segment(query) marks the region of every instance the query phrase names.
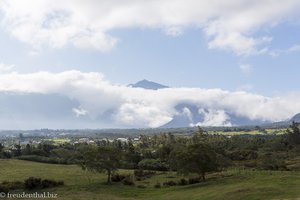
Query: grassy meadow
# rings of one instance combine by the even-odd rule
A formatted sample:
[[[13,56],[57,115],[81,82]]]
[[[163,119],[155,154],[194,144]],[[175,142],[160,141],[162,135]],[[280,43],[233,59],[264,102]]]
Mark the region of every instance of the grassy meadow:
[[[172,172],[158,173],[154,176],[148,179],[141,181],[136,181],[134,186],[126,186],[116,182],[112,185],[105,185],[106,178],[106,174],[97,174],[87,173],[81,170],[81,168],[75,165],[62,165],[38,163],[34,162],[17,160],[0,160],[0,181],[21,181],[31,176],[59,180],[63,180],[66,184],[60,187],[43,190],[38,190],[39,192],[50,191],[58,194],[58,199],[72,200],[81,199],[117,200],[122,199],[136,199],[179,200],[185,199],[194,200],[199,200],[224,199],[237,200],[241,199],[246,200],[271,199],[300,199],[300,171],[257,171],[232,169],[222,172],[209,174],[206,182],[190,185],[155,188],[153,187],[157,182],[161,183],[170,180],[178,181],[181,177]],[[119,170],[120,173],[133,173],[129,170]]]

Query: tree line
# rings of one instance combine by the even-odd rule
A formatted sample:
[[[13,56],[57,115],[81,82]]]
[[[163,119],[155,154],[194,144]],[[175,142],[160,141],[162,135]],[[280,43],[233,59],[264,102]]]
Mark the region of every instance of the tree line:
[[[275,135],[235,135],[230,137],[225,135],[217,134],[209,134],[199,127],[197,131],[189,135],[175,135],[171,133],[164,133],[152,136],[145,135],[141,135],[139,142],[135,142],[130,139],[126,142],[115,140],[113,142],[103,141],[97,141],[94,145],[82,144],[73,145],[69,144],[57,145],[42,143],[35,147],[28,144],[24,149],[17,146],[14,151],[9,154],[3,150],[3,145],[0,145],[0,154],[2,158],[15,158],[31,160],[42,162],[69,164],[77,164],[84,170],[99,173],[107,173],[107,183],[110,184],[112,177],[118,169],[137,169],[161,171],[175,171],[183,175],[195,174],[204,181],[206,180],[206,173],[214,171],[221,171],[230,167],[238,167],[268,170],[294,170],[288,166],[286,161],[298,157],[300,150],[300,132],[298,123],[294,123],[283,134]]]

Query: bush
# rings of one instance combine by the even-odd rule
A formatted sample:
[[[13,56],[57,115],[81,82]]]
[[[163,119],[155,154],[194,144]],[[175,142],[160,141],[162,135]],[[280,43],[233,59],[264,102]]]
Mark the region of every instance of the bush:
[[[242,161],[245,160],[252,160],[257,159],[258,155],[259,154],[255,151],[249,150],[237,150],[232,152],[231,151],[230,155],[229,155],[232,160]]]
[[[180,185],[188,185],[189,181],[188,183],[188,180],[187,180],[183,178],[179,180],[177,184]]]
[[[64,182],[62,181],[58,181],[46,179],[44,179],[43,181],[42,179],[41,186],[43,188],[48,188],[60,186],[64,185]]]
[[[18,159],[23,160],[39,162],[43,163],[58,164],[73,164],[71,163],[67,160],[60,158],[53,157],[49,157],[34,155],[22,155],[24,156],[19,156]]]
[[[126,178],[126,175],[122,175],[117,173],[113,175],[112,174],[111,181],[114,182],[120,182]]]
[[[171,180],[171,181],[164,182],[163,185],[166,186],[175,186],[178,184],[176,182]]]
[[[157,173],[154,171],[145,171],[142,169],[137,169],[139,170],[134,170],[134,173],[135,177],[142,178],[142,177],[149,178]]]
[[[136,181],[142,181],[146,179],[142,177],[135,177]]]
[[[126,176],[126,178],[122,180],[122,183],[125,185],[134,185],[133,177],[131,176]]]
[[[161,185],[158,181],[154,186],[154,188],[161,188]]]
[[[166,163],[161,161],[157,159],[145,159],[143,160],[138,163],[138,167],[145,170],[152,170],[163,171],[167,171],[169,167],[168,166]]]
[[[244,162],[244,166],[248,168],[256,168],[257,166],[257,161],[255,160],[251,160]]]
[[[189,178],[188,181],[189,184],[193,184],[200,183],[200,178],[198,177],[196,178]]]
[[[38,187],[41,187],[41,178],[30,177],[24,181],[25,187],[25,188],[30,190],[34,189]]]
[[[137,188],[148,188],[144,185],[138,185]]]
[[[265,170],[287,170],[287,167],[285,161],[281,157],[271,154],[266,154],[261,156],[260,156],[259,160],[258,165],[259,168]]]
[[[35,189],[38,188],[48,188],[60,186],[64,185],[64,181],[57,181],[49,179],[46,179],[42,180],[41,178],[31,177],[27,178],[29,179],[25,179],[24,184],[25,188],[29,190]]]
[[[10,182],[6,181],[3,181],[0,185],[0,192],[6,192],[6,193],[12,190],[20,189],[24,188],[24,183],[23,183],[19,181]]]

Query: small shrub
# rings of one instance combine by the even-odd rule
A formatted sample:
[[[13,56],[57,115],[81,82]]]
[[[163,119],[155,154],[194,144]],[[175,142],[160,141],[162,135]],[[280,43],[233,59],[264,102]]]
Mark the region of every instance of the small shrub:
[[[250,160],[244,163],[244,165],[245,167],[250,168],[257,168],[257,161],[255,160]]]
[[[141,181],[146,179],[141,177],[136,177],[136,181]]]
[[[142,169],[149,170],[166,171],[170,168],[169,167],[167,163],[159,160],[160,159],[145,159],[143,160],[138,163],[138,167]]]
[[[154,188],[161,188],[161,185],[158,181],[154,186]]]
[[[42,180],[41,178],[31,177],[27,178],[29,179],[25,179],[24,184],[25,188],[29,190],[31,190],[37,188],[48,188],[60,186],[64,185],[64,181],[57,181],[49,179],[46,179]]]
[[[189,184],[193,184],[200,183],[200,178],[198,177],[196,178],[189,178],[188,181]]]
[[[178,182],[177,184],[180,185],[188,185],[189,182],[187,182],[189,181],[183,178],[181,178]]]
[[[166,186],[174,186],[178,184],[176,182],[171,180],[171,181],[164,182],[163,185]]]
[[[148,188],[144,185],[138,185],[137,188]]]
[[[166,176],[166,178],[177,178],[174,176]]]
[[[41,186],[43,188],[48,188],[60,186],[64,185],[64,182],[62,181],[58,181],[46,179],[44,179],[43,181],[42,179]]]
[[[279,156],[278,156],[271,154],[266,154],[261,156],[258,163],[258,167],[261,169],[266,170],[287,170],[287,167],[284,159]]]
[[[44,163],[57,164],[72,164],[72,162],[70,162],[67,160],[61,158],[53,157],[49,157],[34,155],[21,155],[23,156],[19,156],[18,159],[22,160],[26,160],[31,161]]]
[[[41,187],[41,178],[30,177],[24,181],[25,187],[25,188],[30,190],[34,189],[38,187]]]
[[[133,177],[131,176],[127,176],[126,178],[122,180],[122,183],[125,185],[134,185]]]
[[[6,193],[12,190],[20,189],[24,188],[24,183],[23,183],[19,181],[10,182],[6,181],[3,181],[0,185],[0,192],[6,192]]]
[[[145,178],[149,178],[156,174],[156,172],[154,171],[145,171],[142,169],[136,169],[138,170],[134,170],[134,173],[135,177],[139,177],[140,178],[144,177]]]
[[[9,189],[6,185],[0,184],[0,192],[4,192],[5,193],[9,192]]]
[[[126,178],[126,175],[118,174],[119,173],[112,175],[111,180],[113,182],[120,182]]]

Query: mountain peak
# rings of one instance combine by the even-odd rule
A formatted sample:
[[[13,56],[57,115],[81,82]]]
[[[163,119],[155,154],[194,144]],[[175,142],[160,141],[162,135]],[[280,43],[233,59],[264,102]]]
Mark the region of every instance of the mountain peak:
[[[155,82],[154,82],[144,79],[140,81],[138,81],[138,82],[134,84],[130,84],[128,85],[129,87],[140,88],[148,89],[152,90],[156,90],[166,88],[167,88],[169,87]]]

